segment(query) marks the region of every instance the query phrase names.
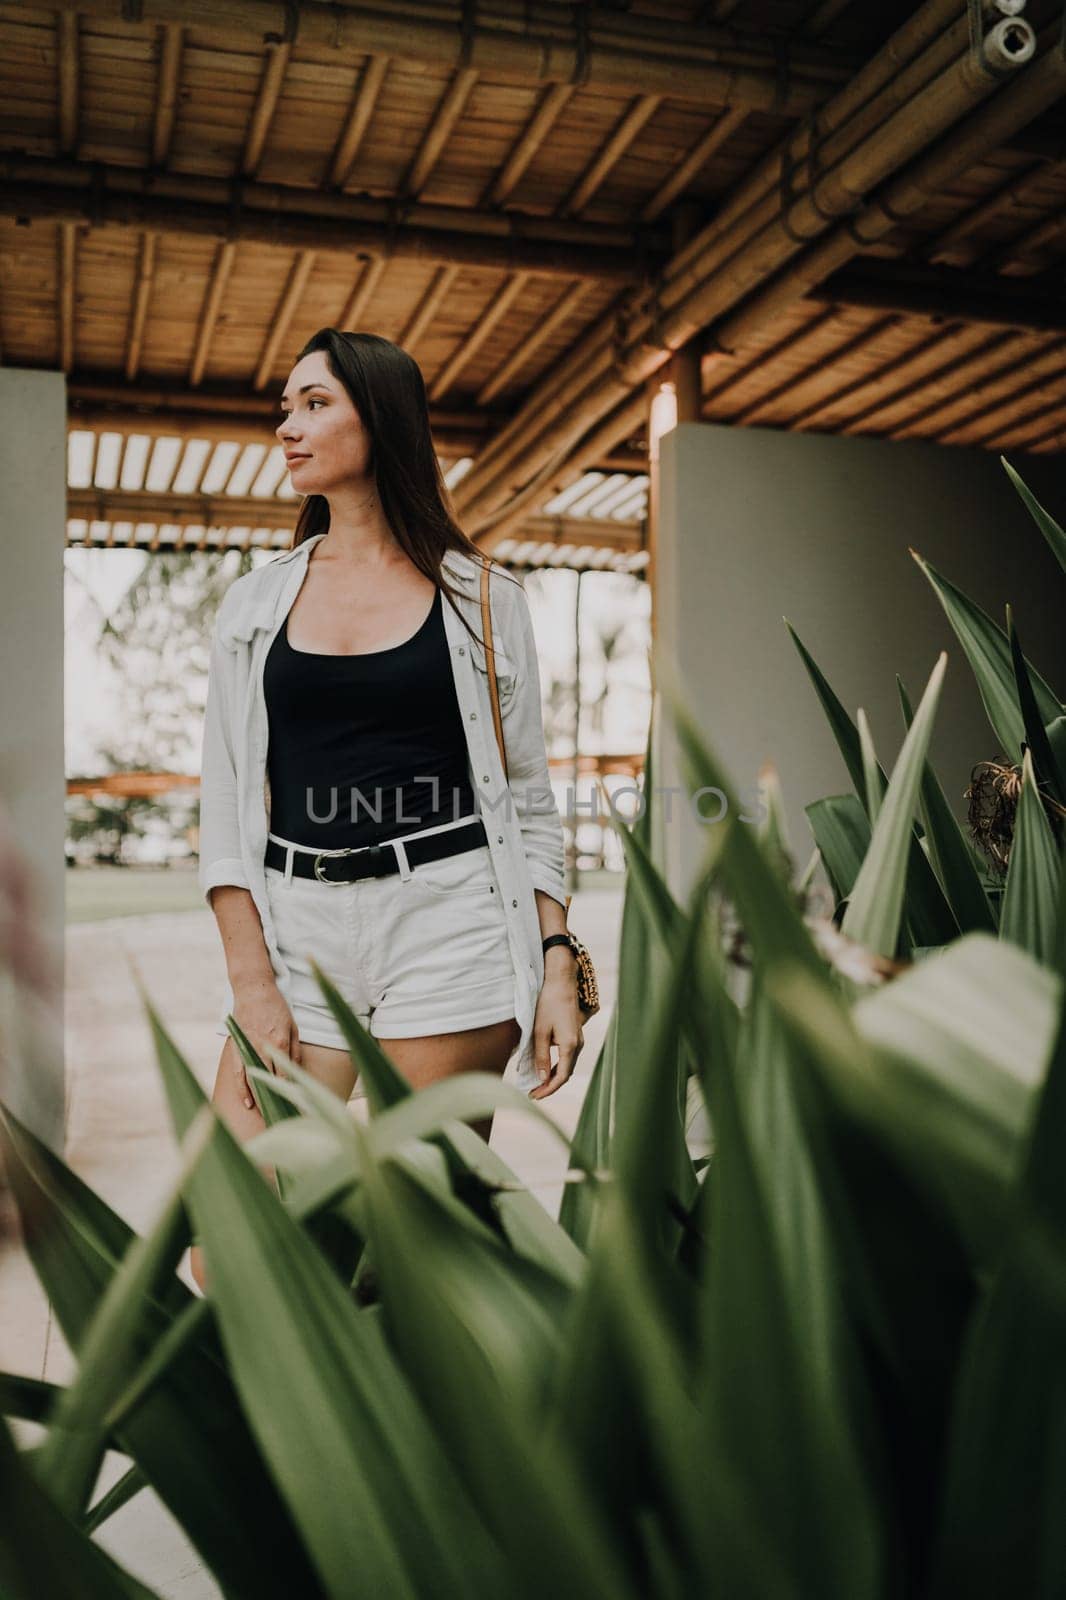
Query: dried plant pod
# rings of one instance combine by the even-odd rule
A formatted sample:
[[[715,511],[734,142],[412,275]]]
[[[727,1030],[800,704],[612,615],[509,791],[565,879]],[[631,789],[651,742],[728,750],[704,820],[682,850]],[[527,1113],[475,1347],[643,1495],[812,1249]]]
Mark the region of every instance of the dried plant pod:
[[[968,820],[971,837],[995,869],[1004,876],[1007,872],[1023,778],[1022,766],[982,760],[971,770],[971,783],[964,794],[968,801]],[[1066,819],[1066,810],[1037,785],[1037,791],[1056,838],[1060,837],[1063,819]]]

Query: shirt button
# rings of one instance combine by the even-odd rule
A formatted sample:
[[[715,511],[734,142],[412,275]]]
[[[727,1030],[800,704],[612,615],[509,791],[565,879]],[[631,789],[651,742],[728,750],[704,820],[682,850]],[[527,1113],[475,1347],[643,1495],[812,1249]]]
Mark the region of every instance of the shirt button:
[[[504,842],[504,836],[500,835],[497,838],[497,842],[502,843]]]
[[[489,781],[489,776],[487,775],[483,775],[483,777],[482,781],[486,783],[490,782]]]
[[[517,907],[519,903],[517,899],[513,899],[512,901],[512,905],[513,907]]]
[[[477,720],[477,712],[470,712],[470,720]]]
[[[457,653],[461,656],[465,656],[466,652],[464,647],[460,647]]]

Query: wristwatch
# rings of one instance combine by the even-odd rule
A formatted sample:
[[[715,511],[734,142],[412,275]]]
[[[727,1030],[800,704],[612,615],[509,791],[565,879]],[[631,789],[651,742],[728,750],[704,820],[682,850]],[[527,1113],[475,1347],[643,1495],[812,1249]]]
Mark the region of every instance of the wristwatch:
[[[566,945],[574,955],[576,960],[577,952],[575,946],[574,936],[569,933],[559,933],[549,936],[542,941],[542,950],[545,954],[550,948],[556,945]]]

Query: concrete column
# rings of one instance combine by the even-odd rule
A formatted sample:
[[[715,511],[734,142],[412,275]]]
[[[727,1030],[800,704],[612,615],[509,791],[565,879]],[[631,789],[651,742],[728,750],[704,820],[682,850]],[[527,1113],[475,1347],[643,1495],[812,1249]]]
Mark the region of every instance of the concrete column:
[[[950,658],[931,746],[932,763],[960,820],[965,814],[964,794],[975,762],[1000,756],[960,645],[908,546],[914,548],[1001,623],[1009,601],[1028,656],[1060,694],[1066,693],[1066,630],[1061,626],[1065,576],[1022,506],[996,455],[983,450],[684,423],[662,440],[657,564],[659,641],[682,680],[687,702],[740,796],[751,795],[762,763],[772,760],[781,775],[796,864],[804,866],[814,845],[803,807],[823,796],[852,790],[846,769],[782,618],[787,616],[853,717],[860,705],[868,714],[881,763],[890,773],[904,736],[894,675],[900,673],[915,705],[942,649]],[[707,825],[698,823],[686,803],[677,824],[666,828],[666,870],[676,894],[686,892],[707,844]],[[1013,464],[1053,515],[1066,520],[1061,459],[1018,455]],[[657,782],[681,782],[672,739],[665,737]]]
[[[63,677],[64,629],[63,597],[66,514],[66,385],[62,373],[0,368],[0,448],[3,465],[2,549],[4,581],[0,588],[0,682],[4,686],[0,722],[0,794],[7,806],[18,850],[31,871],[38,924],[61,972],[65,920],[64,813],[65,785]],[[0,975],[0,1095],[13,1112],[55,1150],[62,1150],[65,1099],[61,1007],[45,1008],[35,1003],[18,1005],[9,979]]]

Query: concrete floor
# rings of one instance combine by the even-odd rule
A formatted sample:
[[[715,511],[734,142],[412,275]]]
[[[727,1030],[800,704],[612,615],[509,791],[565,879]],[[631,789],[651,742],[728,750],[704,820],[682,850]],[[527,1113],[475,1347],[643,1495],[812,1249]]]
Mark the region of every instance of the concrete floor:
[[[212,1029],[225,997],[223,961],[213,916],[207,910],[120,918],[67,928],[66,1052],[68,1087],[66,1159],[72,1168],[139,1232],[151,1222],[176,1174],[176,1150],[146,1019],[133,977],[135,971],[166,1027],[208,1093],[212,1087],[222,1042]],[[167,1600],[216,1600],[218,1589],[170,1515],[151,1491],[143,1491],[106,1524],[98,1539],[130,1571]],[[67,1383],[74,1361],[24,1252],[0,1245],[0,1369]],[[574,895],[568,921],[594,954],[602,1009],[585,1028],[585,1043],[572,1083],[539,1104],[568,1133],[574,1128],[616,993],[621,891],[597,887]],[[562,1189],[563,1152],[522,1113],[497,1112],[491,1144],[556,1216]],[[128,1460],[112,1452],[105,1461],[94,1499],[124,1472]],[[31,1442],[42,1430],[28,1424],[18,1426],[19,1438]],[[193,1286],[186,1257],[181,1275]]]

